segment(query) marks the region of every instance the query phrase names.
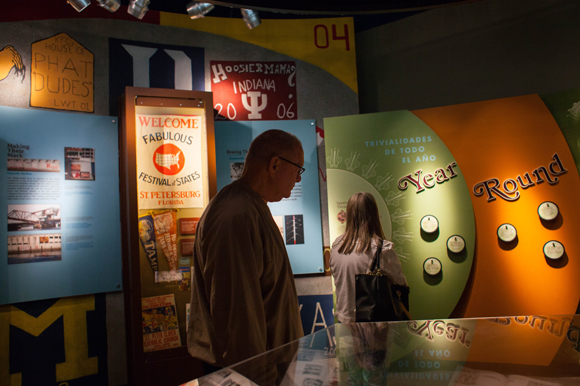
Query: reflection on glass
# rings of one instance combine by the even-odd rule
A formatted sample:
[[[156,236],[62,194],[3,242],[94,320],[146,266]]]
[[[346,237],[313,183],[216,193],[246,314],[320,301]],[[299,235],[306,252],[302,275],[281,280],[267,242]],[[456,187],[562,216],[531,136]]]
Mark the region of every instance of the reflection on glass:
[[[191,382],[186,385],[290,385],[311,386],[360,385],[507,386],[580,386],[580,315],[549,316],[529,315],[525,316],[490,318],[425,320],[403,322],[337,324],[316,332],[297,341]]]

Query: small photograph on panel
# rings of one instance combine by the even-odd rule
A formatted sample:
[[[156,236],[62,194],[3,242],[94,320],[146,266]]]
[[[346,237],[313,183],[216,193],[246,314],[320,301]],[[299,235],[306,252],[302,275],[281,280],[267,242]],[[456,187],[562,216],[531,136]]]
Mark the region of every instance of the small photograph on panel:
[[[244,167],[244,163],[242,162],[238,162],[236,163],[230,163],[230,176],[232,181],[238,180],[242,175]]]
[[[7,225],[9,232],[18,231],[52,230],[61,228],[60,204],[23,204],[19,205],[8,205]]]
[[[65,147],[65,180],[95,180],[95,152],[93,148]]]
[[[282,215],[274,215],[273,218],[279,229],[283,239],[284,239],[284,216]]]
[[[62,260],[62,246],[60,233],[51,233],[49,234],[28,234],[9,236],[7,240],[8,254],[8,264],[15,264],[30,263],[52,261],[58,261]]]
[[[11,158],[7,158],[7,171],[20,171],[43,172],[60,172],[60,160],[37,159]]]
[[[291,245],[304,244],[304,234],[303,219],[303,215],[286,215],[285,218],[286,244],[287,245]]]

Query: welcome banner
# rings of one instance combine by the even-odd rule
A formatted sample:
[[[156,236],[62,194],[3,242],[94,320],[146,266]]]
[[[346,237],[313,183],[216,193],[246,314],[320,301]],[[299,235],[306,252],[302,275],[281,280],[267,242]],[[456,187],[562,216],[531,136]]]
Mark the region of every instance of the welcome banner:
[[[202,120],[201,116],[191,115],[167,115],[137,114],[137,146],[139,205],[140,209],[179,208],[199,208],[203,207],[201,136]]]

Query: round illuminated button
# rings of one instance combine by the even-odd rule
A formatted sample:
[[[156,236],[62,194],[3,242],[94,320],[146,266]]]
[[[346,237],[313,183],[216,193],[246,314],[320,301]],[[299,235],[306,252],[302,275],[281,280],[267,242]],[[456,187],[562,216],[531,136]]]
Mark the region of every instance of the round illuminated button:
[[[436,275],[441,272],[442,264],[437,258],[431,257],[424,261],[424,266],[423,264],[424,271],[428,274],[432,276]]]
[[[437,231],[439,226],[439,224],[437,218],[431,215],[427,215],[422,218],[420,224],[422,230],[427,233],[432,233]]]
[[[501,225],[498,227],[497,234],[500,239],[501,240],[505,242],[509,242],[514,241],[517,236],[517,231],[516,229],[513,225],[506,223]]]
[[[546,243],[543,248],[544,254],[547,258],[554,259],[558,259],[562,257],[564,255],[565,251],[563,244],[558,241],[553,240]]]
[[[553,220],[557,217],[559,213],[559,209],[557,205],[555,203],[548,201],[541,203],[538,208],[538,213],[541,219],[544,220],[549,221]]]
[[[465,241],[462,236],[456,235],[452,235],[454,236],[449,237],[447,241],[447,247],[450,251],[454,253],[458,253],[462,252],[465,248]]]

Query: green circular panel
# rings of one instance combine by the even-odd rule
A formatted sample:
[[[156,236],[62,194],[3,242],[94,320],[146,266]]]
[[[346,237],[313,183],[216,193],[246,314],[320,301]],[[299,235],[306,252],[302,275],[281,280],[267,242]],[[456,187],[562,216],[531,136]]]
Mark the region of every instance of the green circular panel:
[[[435,132],[408,110],[387,113],[369,114],[325,119],[325,144],[329,217],[330,242],[344,231],[344,225],[338,220],[343,219],[346,209],[346,203],[352,194],[361,190],[371,192],[376,198],[380,208],[382,224],[386,234],[395,245],[395,249],[410,287],[410,311],[414,319],[446,318],[450,316],[466,287],[473,261],[475,244],[475,219],[469,191],[461,170],[449,150]],[[423,264],[430,257],[436,257],[444,268],[439,275],[433,276],[424,273]],[[439,230],[431,233],[421,232],[420,221],[427,214],[438,218]],[[446,244],[450,236],[460,234],[465,242],[465,248],[460,253],[451,253]],[[406,188],[400,181],[408,181]]]

